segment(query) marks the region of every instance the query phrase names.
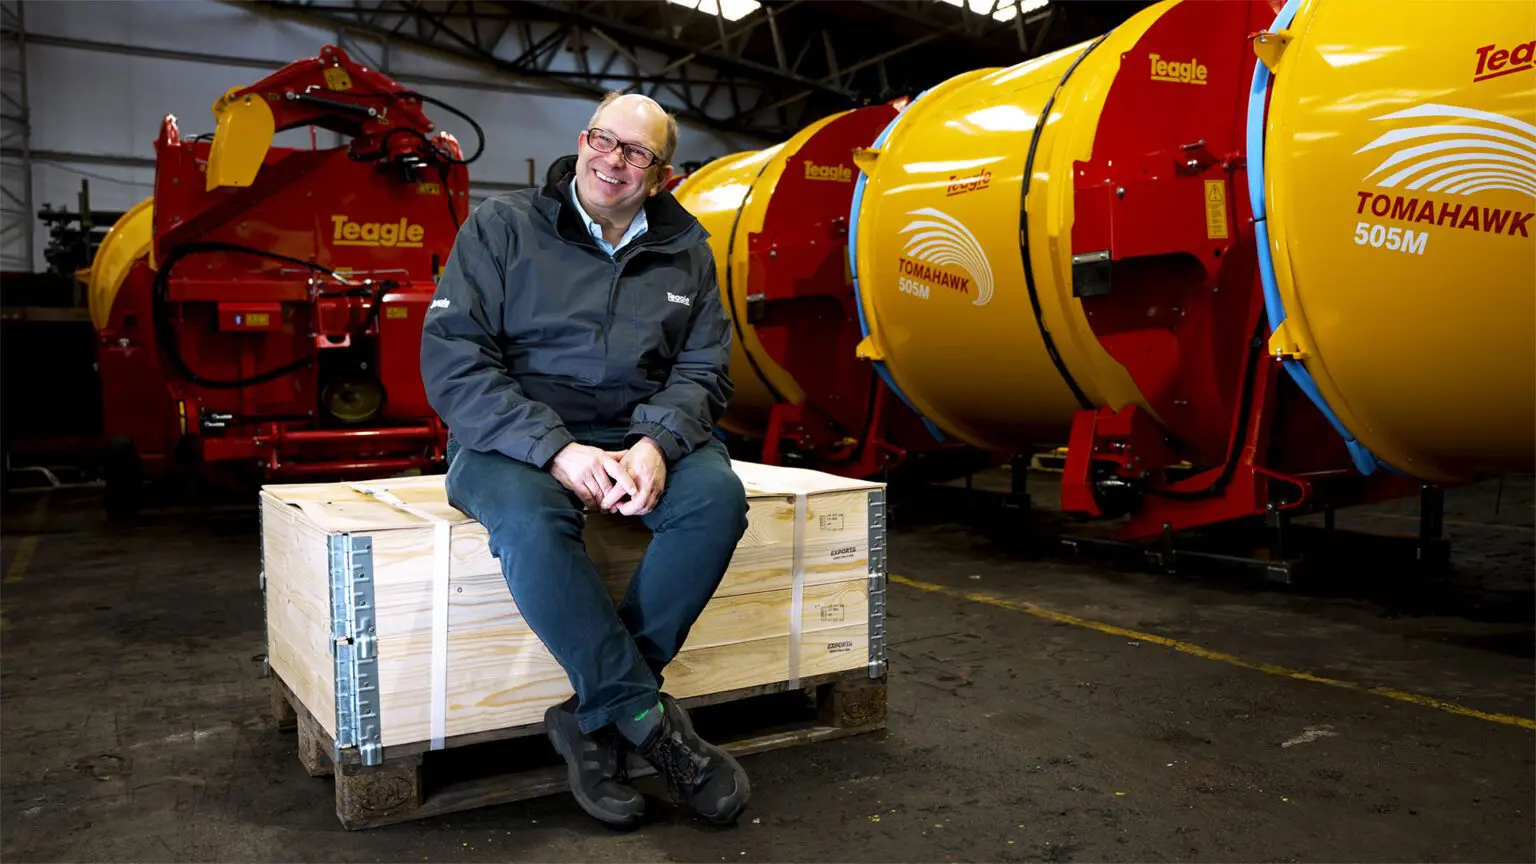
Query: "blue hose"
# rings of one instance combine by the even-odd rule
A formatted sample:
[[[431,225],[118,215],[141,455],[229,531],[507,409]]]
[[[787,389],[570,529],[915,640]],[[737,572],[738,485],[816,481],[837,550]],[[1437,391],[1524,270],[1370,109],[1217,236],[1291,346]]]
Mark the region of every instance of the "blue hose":
[[[862,337],[866,339],[871,335],[862,300],[856,250],[859,218],[867,175],[861,171],[856,181],[850,212],[848,250],[849,263]],[[943,432],[920,411],[895,383],[883,361],[874,359],[873,364],[878,374],[890,390],[919,417],[930,433],[940,444],[947,440]],[[877,150],[881,148],[904,115],[916,102],[930,91],[924,90],[884,128],[871,147]]]
[[[1247,108],[1246,141],[1248,156],[1248,190],[1254,218],[1255,237],[1267,319],[1272,334],[1288,317],[1279,292],[1270,246],[1265,195],[1265,153],[1266,103],[1271,77],[1268,67],[1260,59],[1256,63]],[[1282,361],[1285,369],[1301,390],[1318,408],[1329,423],[1344,440],[1356,468],[1364,476],[1383,466],[1365,446],[1355,439],[1329,406],[1303,362],[1289,358]],[[1281,31],[1291,23],[1302,0],[1287,0],[1269,32]]]

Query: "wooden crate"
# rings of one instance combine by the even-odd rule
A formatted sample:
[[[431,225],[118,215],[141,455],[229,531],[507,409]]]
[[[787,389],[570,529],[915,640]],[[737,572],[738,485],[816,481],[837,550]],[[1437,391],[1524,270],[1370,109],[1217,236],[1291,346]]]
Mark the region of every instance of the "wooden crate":
[[[481,525],[447,504],[442,475],[353,483],[270,485],[261,490],[263,583],[269,665],[298,716],[312,718],[308,738],[323,741],[333,765],[377,766],[454,746],[539,732],[544,710],[572,693],[566,676],[516,609]],[[748,528],[717,591],[667,672],[667,690],[687,705],[844,682],[884,682],[885,519],[883,485],[802,470],[738,462],[733,465],[748,491]],[[638,519],[590,513],[583,537],[616,602],[650,539]]]

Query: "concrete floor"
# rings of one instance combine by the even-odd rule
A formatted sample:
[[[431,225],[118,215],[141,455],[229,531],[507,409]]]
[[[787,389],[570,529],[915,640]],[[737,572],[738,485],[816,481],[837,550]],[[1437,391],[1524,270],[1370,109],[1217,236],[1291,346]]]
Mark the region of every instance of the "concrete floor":
[[[1105,569],[1026,551],[964,523],[963,507],[898,508],[892,543],[890,716],[887,732],[747,757],[755,801],[736,829],[710,829],[667,813],[637,832],[616,835],[591,821],[564,795],[352,834],[335,821],[330,781],[303,773],[290,735],[276,733],[268,719],[254,512],[243,509],[148,513],[133,527],[108,526],[91,491],[19,496],[5,502],[0,672],[0,857],[7,861],[508,861],[1100,861],[1530,861],[1534,859],[1533,580],[1533,487],[1527,477],[1505,485],[1496,514],[1492,485],[1449,492],[1446,515],[1456,570],[1450,579],[1423,586],[1379,562],[1353,575],[1303,588]],[[1396,533],[1414,531],[1414,501],[1340,514],[1339,525]],[[1054,478],[1037,478],[1043,505]]]

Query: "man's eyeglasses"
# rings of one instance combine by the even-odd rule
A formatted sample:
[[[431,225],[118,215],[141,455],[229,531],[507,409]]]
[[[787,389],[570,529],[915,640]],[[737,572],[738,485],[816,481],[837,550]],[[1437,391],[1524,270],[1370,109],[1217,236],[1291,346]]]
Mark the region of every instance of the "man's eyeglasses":
[[[657,155],[647,148],[636,144],[620,142],[615,136],[605,130],[595,127],[587,131],[587,143],[600,153],[609,153],[622,144],[622,155],[626,162],[640,169],[648,169],[659,161]]]

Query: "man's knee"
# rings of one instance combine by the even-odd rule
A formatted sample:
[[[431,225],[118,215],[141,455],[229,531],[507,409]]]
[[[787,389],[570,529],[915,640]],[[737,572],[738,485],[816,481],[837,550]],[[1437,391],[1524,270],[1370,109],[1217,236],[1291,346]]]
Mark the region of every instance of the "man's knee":
[[[736,473],[731,469],[729,461],[705,452],[693,454],[685,458],[702,460],[696,465],[691,465],[685,476],[679,471],[679,483],[671,490],[681,498],[672,527],[701,525],[730,536],[733,541],[739,539],[747,527],[747,501],[744,485]]]
[[[501,545],[514,539],[514,535],[534,535],[564,528],[579,532],[581,527],[580,513],[562,486],[550,474],[501,454],[461,449],[451,464],[445,480],[445,490],[450,504],[481,523],[491,535],[492,545]]]

